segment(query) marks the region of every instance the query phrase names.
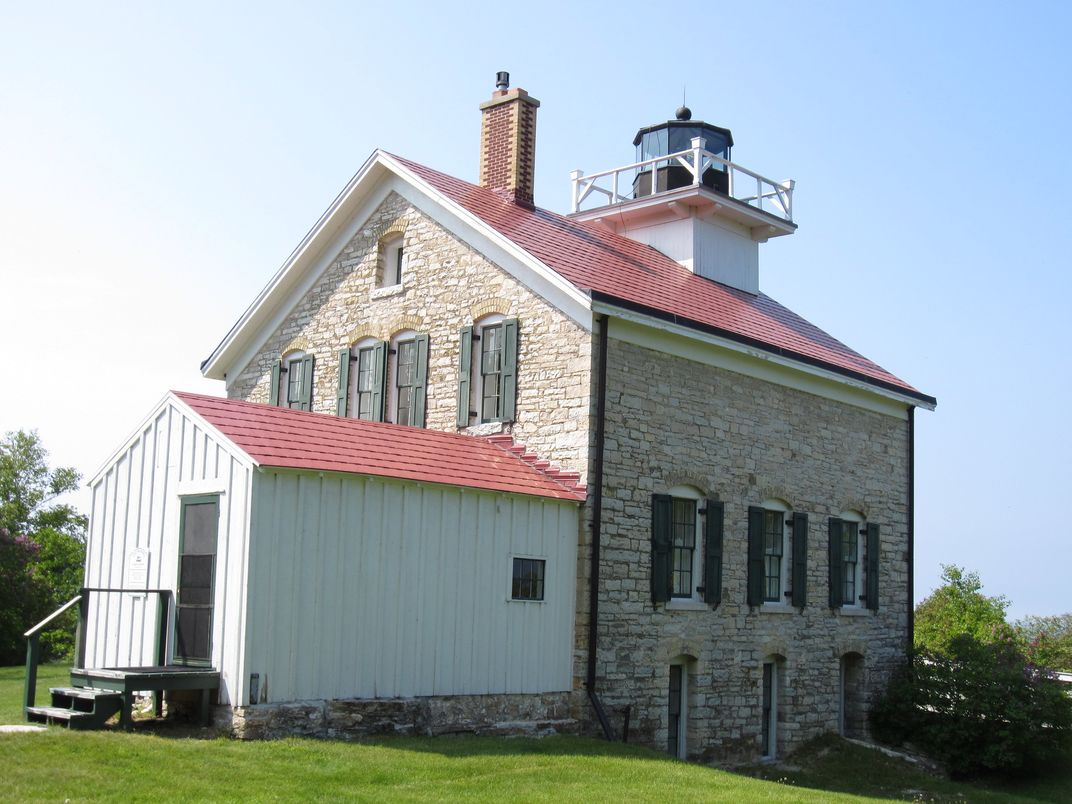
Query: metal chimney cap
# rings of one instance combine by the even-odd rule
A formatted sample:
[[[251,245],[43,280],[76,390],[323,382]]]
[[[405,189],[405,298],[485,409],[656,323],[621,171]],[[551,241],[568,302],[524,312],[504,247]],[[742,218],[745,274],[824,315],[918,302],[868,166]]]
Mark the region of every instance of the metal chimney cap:
[[[505,91],[509,89],[510,81],[509,71],[499,71],[496,75],[496,90]]]

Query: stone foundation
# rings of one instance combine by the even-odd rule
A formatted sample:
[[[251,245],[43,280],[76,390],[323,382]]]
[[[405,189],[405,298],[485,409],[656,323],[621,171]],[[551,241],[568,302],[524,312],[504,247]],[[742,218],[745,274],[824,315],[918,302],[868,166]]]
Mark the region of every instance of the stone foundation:
[[[543,694],[485,695],[383,699],[339,699],[234,707],[216,707],[214,724],[239,739],[268,739],[294,735],[345,740],[382,735],[429,736],[460,734],[507,736],[543,736],[582,732],[585,701],[582,694],[564,692]]]

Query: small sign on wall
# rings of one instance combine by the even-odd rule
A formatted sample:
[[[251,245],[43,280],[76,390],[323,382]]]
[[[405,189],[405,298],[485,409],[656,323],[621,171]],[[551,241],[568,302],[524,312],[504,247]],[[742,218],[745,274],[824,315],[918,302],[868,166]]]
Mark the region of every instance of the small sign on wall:
[[[144,548],[135,548],[127,554],[125,586],[129,588],[134,587],[146,587],[147,585],[150,552]]]

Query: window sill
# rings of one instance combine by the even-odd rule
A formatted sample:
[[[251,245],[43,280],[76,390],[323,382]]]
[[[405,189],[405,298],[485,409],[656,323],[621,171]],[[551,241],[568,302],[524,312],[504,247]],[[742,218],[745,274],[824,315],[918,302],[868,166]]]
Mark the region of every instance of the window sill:
[[[544,605],[546,602],[546,598],[543,600],[535,600],[519,599],[508,597],[505,601],[509,603],[524,604],[531,604]]]
[[[666,607],[666,611],[707,611],[710,607],[702,601],[698,600],[683,598],[667,600]]]
[[[863,617],[870,616],[872,612],[870,609],[859,607],[847,607],[843,606],[838,609],[838,614],[841,616],[856,617]]]
[[[470,425],[464,428],[460,428],[460,431],[468,435],[477,436],[483,436],[499,434],[505,432],[504,422],[486,422],[484,423]]]
[[[399,283],[399,284],[372,289],[370,293],[370,298],[374,300],[398,295],[404,292],[405,288],[403,284]]]
[[[760,613],[785,614],[792,614],[796,612],[796,609],[791,604],[783,603],[765,602],[760,607]]]

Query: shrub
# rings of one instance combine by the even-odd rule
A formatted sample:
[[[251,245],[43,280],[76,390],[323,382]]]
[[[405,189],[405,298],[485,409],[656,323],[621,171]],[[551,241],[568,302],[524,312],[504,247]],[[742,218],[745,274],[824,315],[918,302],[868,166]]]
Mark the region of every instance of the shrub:
[[[944,763],[952,774],[961,776],[990,771],[1009,775],[1033,771],[1045,763],[1061,759],[1072,745],[1072,700],[1060,684],[1027,662],[1008,631],[987,644],[968,634],[951,639],[946,654],[920,651],[894,675],[885,695],[871,712],[871,724],[876,738],[896,744],[909,743]]]

